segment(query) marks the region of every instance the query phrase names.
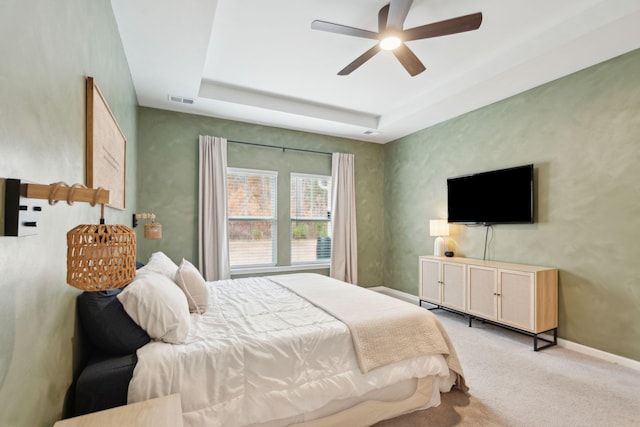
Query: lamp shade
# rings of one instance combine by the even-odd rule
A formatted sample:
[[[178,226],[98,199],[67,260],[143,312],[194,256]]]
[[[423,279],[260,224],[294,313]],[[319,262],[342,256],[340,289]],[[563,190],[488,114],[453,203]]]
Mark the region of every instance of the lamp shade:
[[[434,237],[435,236],[439,237],[442,236],[449,236],[449,225],[447,220],[441,219],[437,219],[435,220],[430,220],[430,236]]]
[[[86,291],[100,291],[122,287],[128,283],[136,276],[136,235],[130,228],[123,225],[87,224],[78,226],[67,232],[67,283],[79,289]]]
[[[144,224],[144,238],[150,240],[158,240],[162,238],[162,226],[160,223],[152,222]]]

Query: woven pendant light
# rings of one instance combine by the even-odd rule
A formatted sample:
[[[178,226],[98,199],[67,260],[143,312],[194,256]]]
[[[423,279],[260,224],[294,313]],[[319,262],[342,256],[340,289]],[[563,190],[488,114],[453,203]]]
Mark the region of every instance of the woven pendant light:
[[[67,233],[67,283],[79,289],[86,291],[102,291],[110,289],[120,288],[128,283],[136,276],[136,236],[132,229],[123,225],[105,225],[101,218],[101,224],[78,225]]]

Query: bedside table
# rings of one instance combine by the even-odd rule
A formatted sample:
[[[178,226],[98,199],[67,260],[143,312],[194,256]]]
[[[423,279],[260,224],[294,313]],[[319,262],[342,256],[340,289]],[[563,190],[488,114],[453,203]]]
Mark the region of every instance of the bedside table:
[[[157,398],[105,410],[59,421],[54,424],[54,427],[106,427],[110,426],[127,427],[183,427],[180,393]]]

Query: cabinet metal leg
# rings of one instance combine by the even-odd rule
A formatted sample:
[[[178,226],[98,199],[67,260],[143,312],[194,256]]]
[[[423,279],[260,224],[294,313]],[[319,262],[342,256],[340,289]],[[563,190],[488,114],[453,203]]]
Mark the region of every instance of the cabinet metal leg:
[[[441,306],[430,302],[427,303],[433,307],[427,307],[425,308],[429,311],[440,309],[444,309]],[[422,309],[423,305],[422,307],[423,300],[421,299],[419,299],[419,305]]]
[[[549,347],[557,345],[557,328],[553,328],[553,340],[548,340],[544,338],[539,337],[539,334],[535,334],[533,335],[534,341],[534,351],[538,351]],[[547,343],[547,344],[544,345],[539,347],[538,344],[538,339]],[[548,332],[550,331],[546,331],[544,332]]]

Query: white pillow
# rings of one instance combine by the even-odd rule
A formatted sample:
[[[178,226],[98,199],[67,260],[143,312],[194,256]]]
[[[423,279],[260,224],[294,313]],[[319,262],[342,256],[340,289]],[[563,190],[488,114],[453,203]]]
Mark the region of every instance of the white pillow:
[[[161,274],[151,271],[139,271],[136,277],[117,297],[130,317],[143,329],[148,333],[151,338],[158,339],[169,343],[178,344],[184,341],[189,331],[190,323],[189,307],[185,295],[172,280]]]
[[[189,307],[189,312],[194,313],[203,314],[207,308],[209,295],[207,287],[204,279],[197,268],[190,262],[183,258],[183,259],[175,275],[175,282],[185,294]]]
[[[146,265],[138,270],[138,272],[145,271],[151,271],[159,273],[173,280],[178,267],[169,257],[162,252],[156,252],[151,255]]]

